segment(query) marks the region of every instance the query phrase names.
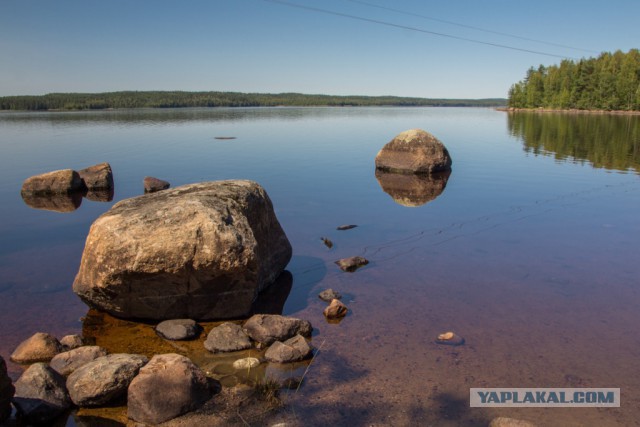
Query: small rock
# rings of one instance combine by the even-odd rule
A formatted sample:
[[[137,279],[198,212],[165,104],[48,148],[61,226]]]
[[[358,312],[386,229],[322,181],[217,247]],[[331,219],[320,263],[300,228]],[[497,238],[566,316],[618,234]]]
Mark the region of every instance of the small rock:
[[[452,346],[456,346],[463,345],[465,341],[463,338],[452,332],[446,332],[442,334],[439,334],[435,341],[438,344],[448,345]]]
[[[15,389],[10,378],[7,374],[6,364],[3,358],[0,355],[0,424],[11,415],[11,402],[14,395]]]
[[[153,177],[148,177],[148,176],[143,179],[144,191],[146,193],[150,193],[168,189],[170,186],[170,182]]]
[[[250,369],[256,367],[260,364],[260,360],[256,358],[250,357],[245,358],[239,359],[233,362],[233,365],[234,369],[241,370],[245,370]]]
[[[313,329],[310,322],[295,318],[278,315],[256,314],[247,320],[243,326],[244,332],[254,340],[265,345],[269,345],[276,341],[284,341],[298,334],[305,336],[310,336]]]
[[[109,163],[106,162],[97,164],[81,170],[77,172],[83,181],[88,191],[105,190],[110,190],[114,188],[113,179],[113,175],[111,167]]]
[[[325,237],[321,237],[321,239],[327,248],[328,247],[330,250],[333,246],[333,242],[329,239]]]
[[[188,319],[174,319],[164,321],[158,324],[155,329],[157,334],[168,340],[189,340],[197,338],[202,329],[194,320]]]
[[[352,229],[357,227],[357,225],[350,224],[348,225],[342,225],[337,227],[337,231],[338,230],[342,231]]]
[[[67,409],[71,407],[71,402],[65,386],[65,381],[63,377],[43,363],[37,363],[30,366],[21,376],[15,384],[15,396],[13,401],[18,411],[25,419],[34,424],[42,424],[47,423],[60,415]]]
[[[82,192],[85,188],[83,182],[79,175],[76,171],[69,169],[64,169],[50,172],[30,177],[23,182],[21,193],[23,195],[67,194],[75,192]]]
[[[286,363],[303,360],[311,354],[311,348],[304,337],[299,334],[283,342],[279,341],[274,342],[267,350],[265,353],[265,357],[269,362]]]
[[[60,343],[66,350],[70,350],[83,346],[84,344],[83,338],[79,335],[76,334],[72,335],[67,335],[60,339]]]
[[[536,425],[528,421],[523,420],[504,417],[497,417],[490,422],[489,427],[536,427]]]
[[[113,401],[125,395],[130,383],[140,370],[148,361],[146,357],[141,355],[119,354],[113,354],[97,358],[75,370],[67,379],[67,388],[73,402],[77,405],[82,407],[101,406]]]
[[[213,391],[204,372],[185,356],[174,354],[163,354],[154,356],[132,381],[128,389],[128,418],[144,423],[155,424],[164,422],[197,408],[212,397]]]
[[[342,295],[338,292],[334,291],[334,290],[330,288],[325,290],[318,294],[318,297],[324,301],[329,302],[330,302],[335,299],[341,299]]]
[[[98,346],[82,346],[56,355],[50,362],[50,367],[59,374],[65,376],[69,375],[82,366],[100,357],[107,355],[107,351],[103,348]]]
[[[333,299],[328,307],[327,306],[323,312],[324,316],[328,319],[338,319],[344,317],[347,313],[348,309],[344,304],[337,299]]]
[[[252,347],[251,341],[247,335],[239,325],[229,322],[225,322],[210,331],[204,344],[205,348],[213,353],[237,351],[247,349]]]
[[[55,355],[63,351],[63,348],[59,341],[54,337],[46,333],[37,333],[32,336],[20,344],[12,354],[10,358],[13,362],[17,363],[26,364],[40,362],[47,362],[52,359]]]
[[[341,259],[335,262],[340,268],[342,270],[346,272],[355,272],[359,268],[368,264],[370,262],[363,257],[357,256],[352,257]]]

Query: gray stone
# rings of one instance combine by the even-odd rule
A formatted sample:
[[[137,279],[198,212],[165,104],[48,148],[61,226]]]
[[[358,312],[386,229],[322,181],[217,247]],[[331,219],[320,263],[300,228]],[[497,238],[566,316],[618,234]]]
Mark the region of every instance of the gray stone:
[[[140,370],[148,361],[146,357],[141,355],[119,354],[113,354],[101,357],[76,369],[67,379],[67,388],[72,401],[77,405],[83,407],[99,406],[104,405],[125,395],[130,383]]]
[[[339,267],[342,270],[346,272],[355,272],[357,269],[366,265],[370,262],[363,257],[357,256],[352,257],[341,259],[335,262]]]
[[[82,366],[100,357],[107,355],[107,351],[103,348],[98,346],[83,346],[55,355],[50,363],[50,367],[59,374],[65,376],[69,375]]]
[[[66,350],[70,350],[83,346],[84,344],[83,338],[79,335],[75,334],[73,335],[67,335],[63,337],[60,339],[60,343]]]
[[[144,193],[150,193],[160,191],[170,188],[170,182],[153,177],[148,177],[148,176],[143,179]]]
[[[80,268],[72,288],[88,304],[119,317],[158,319],[192,318],[196,320],[237,318],[248,315],[258,294],[280,275],[291,258],[291,246],[275,215],[271,201],[263,188],[252,181],[220,181],[187,185],[120,201],[94,222],[87,238]]]
[[[164,321],[158,324],[155,329],[157,334],[166,339],[171,340],[189,340],[197,338],[202,329],[198,323],[191,319],[173,319]]]
[[[208,335],[204,345],[206,349],[214,353],[237,351],[247,349],[253,347],[250,339],[239,325],[232,323],[226,322],[213,328]]]
[[[82,180],[76,171],[69,169],[64,169],[33,176],[26,179],[23,183],[21,191],[21,195],[68,194],[74,192],[83,191],[85,188]]]
[[[490,422],[489,427],[536,427],[536,425],[530,422],[523,420],[504,417],[497,417]]]
[[[11,413],[11,402],[14,395],[15,389],[10,378],[7,374],[6,364],[3,358],[0,355],[0,423],[9,417]]]
[[[247,320],[243,326],[244,332],[254,340],[264,345],[269,345],[276,341],[284,341],[298,334],[305,336],[310,336],[313,329],[309,321],[279,315],[257,314]]]
[[[447,170],[451,168],[452,161],[447,149],[437,138],[421,129],[412,129],[401,133],[383,147],[378,153],[375,159],[375,164],[377,169],[385,171],[401,173],[430,173]]]
[[[311,353],[311,348],[304,337],[300,335],[297,335],[283,342],[279,341],[274,342],[267,350],[265,353],[265,357],[269,362],[284,363],[295,362],[307,358]]]
[[[15,384],[15,396],[13,401],[19,413],[29,422],[33,424],[44,424],[54,419],[63,413],[67,409],[71,407],[71,402],[65,386],[65,381],[63,377],[43,363],[37,363],[30,366],[21,376]]]
[[[333,289],[329,288],[319,293],[318,296],[321,299],[326,302],[330,302],[334,299],[338,299],[338,300],[342,298],[342,295],[338,292],[334,291]]]
[[[32,336],[20,344],[12,354],[10,358],[13,362],[25,364],[40,362],[47,362],[52,359],[55,355],[63,351],[63,348],[59,341],[54,337],[46,333],[37,333]]]
[[[154,424],[162,423],[197,408],[212,397],[213,392],[204,373],[186,357],[176,354],[155,355],[132,381],[128,389],[128,417],[139,422]]]
[[[106,162],[97,164],[81,170],[77,172],[83,181],[88,191],[108,190],[112,190],[114,186],[112,169],[109,163]]]

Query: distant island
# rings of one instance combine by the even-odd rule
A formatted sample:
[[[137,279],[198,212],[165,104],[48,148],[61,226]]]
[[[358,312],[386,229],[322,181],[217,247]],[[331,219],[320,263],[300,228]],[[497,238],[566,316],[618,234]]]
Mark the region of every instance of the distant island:
[[[386,96],[352,96],[312,95],[296,93],[263,94],[257,93],[161,91],[122,91],[102,93],[54,93],[38,96],[10,96],[0,97],[0,110],[44,111],[49,110],[90,110],[148,108],[216,107],[259,107],[292,106],[399,106],[405,107],[422,106],[463,107],[502,107],[507,105],[507,100],[502,98],[480,99],[438,99]]]
[[[632,49],[625,53],[619,50],[613,53],[604,52],[596,58],[582,59],[578,61],[564,60],[558,65],[533,67],[528,70],[525,78],[511,87],[509,91],[508,107],[512,109],[578,110],[591,110],[628,112],[640,110],[640,50]]]

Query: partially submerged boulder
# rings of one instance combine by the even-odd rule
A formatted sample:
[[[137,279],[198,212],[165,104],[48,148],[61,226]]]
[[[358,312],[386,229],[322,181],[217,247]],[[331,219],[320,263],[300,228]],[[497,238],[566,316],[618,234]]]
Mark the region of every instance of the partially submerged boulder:
[[[170,320],[166,320],[158,324],[155,329],[157,334],[162,337],[169,340],[188,340],[195,339],[201,332],[202,328],[198,323],[191,319],[172,319]]]
[[[63,169],[29,177],[23,183],[21,191],[21,195],[38,195],[67,194],[85,190],[84,184],[78,172],[71,169]]]
[[[103,163],[97,164],[78,171],[79,175],[83,181],[88,191],[108,190],[112,190],[114,186],[112,169],[109,163],[105,162]]]
[[[230,322],[226,322],[213,328],[208,335],[204,345],[205,348],[211,352],[215,353],[237,351],[247,349],[252,347],[251,341],[239,325]]]
[[[146,176],[143,180],[144,193],[150,193],[165,190],[170,188],[170,183],[167,181],[158,178]]]
[[[426,131],[419,129],[410,129],[399,134],[379,151],[375,159],[376,169],[397,173],[420,174],[449,170],[451,167],[452,161],[448,151],[444,145],[435,137]]]
[[[15,389],[10,378],[7,373],[6,364],[4,360],[0,355],[0,423],[9,417],[11,413],[11,402],[14,395]]]
[[[67,391],[64,378],[59,374],[43,363],[37,363],[30,366],[21,376],[15,384],[15,396],[13,401],[18,411],[24,419],[33,424],[42,424],[47,423],[60,415],[66,410],[71,407],[72,404]]]
[[[248,319],[243,326],[244,332],[254,340],[264,345],[269,345],[276,341],[284,341],[298,334],[309,337],[313,329],[310,322],[305,320],[277,315],[257,314]]]
[[[212,397],[213,391],[204,372],[185,356],[174,354],[163,354],[154,356],[132,381],[128,389],[128,417],[142,423],[156,424],[164,422],[197,408]]]
[[[64,350],[63,346],[56,338],[49,334],[39,332],[24,341],[15,349],[10,358],[13,362],[17,363],[26,364],[40,362],[48,362],[56,355]]]
[[[325,308],[323,312],[324,316],[328,319],[340,319],[347,315],[348,310],[347,306],[337,299],[333,299],[330,304]]]
[[[308,357],[311,353],[311,348],[304,337],[299,334],[283,342],[279,341],[274,342],[267,350],[265,353],[265,357],[268,361],[278,363],[288,363],[302,360]]]
[[[366,258],[358,256],[353,256],[355,257],[344,258],[334,262],[337,264],[342,271],[349,272],[354,272],[361,267],[365,266],[369,264],[369,262]]]
[[[72,289],[89,305],[121,317],[154,319],[191,318],[196,320],[238,318],[248,314],[257,295],[280,275],[291,258],[291,246],[274,213],[272,204],[265,190],[253,181],[233,180],[193,184],[120,201],[94,222],[87,238],[79,271]]]

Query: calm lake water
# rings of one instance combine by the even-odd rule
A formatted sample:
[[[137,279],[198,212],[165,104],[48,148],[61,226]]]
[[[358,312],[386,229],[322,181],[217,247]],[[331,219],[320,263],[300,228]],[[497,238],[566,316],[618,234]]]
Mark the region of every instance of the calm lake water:
[[[488,109],[454,108],[241,108],[38,113],[0,113],[0,353],[6,360],[20,342],[40,330],[59,336],[81,332],[88,308],[70,291],[90,224],[116,201],[141,194],[143,176],[151,175],[170,181],[173,186],[202,181],[239,178],[255,180],[265,187],[295,252],[288,269],[293,274],[293,285],[283,313],[311,320],[316,330],[312,344],[320,349],[299,392],[288,397],[293,412],[310,425],[325,423],[361,425],[486,425],[495,415],[522,418],[544,425],[640,425],[640,262],[640,117],[576,115],[509,114]],[[115,196],[112,202],[83,201],[76,211],[65,213],[30,208],[19,195],[23,180],[32,175],[63,168],[79,169],[107,160],[114,170]],[[621,387],[621,409],[579,408],[553,409],[468,408],[469,387]],[[422,127],[443,141],[453,158],[452,175],[436,180],[402,180],[374,174],[374,158],[379,149],[401,131]],[[325,323],[317,293],[330,287],[342,293],[351,313],[339,324]],[[362,254],[372,263],[352,274],[339,272],[335,259]],[[451,347],[434,344],[435,336],[450,329],[466,339],[465,346]],[[22,368],[10,362],[10,373],[16,379]],[[341,224],[358,224],[354,230],[336,231]],[[322,245],[321,236],[334,241],[332,250]],[[216,136],[237,137],[219,141]]]

